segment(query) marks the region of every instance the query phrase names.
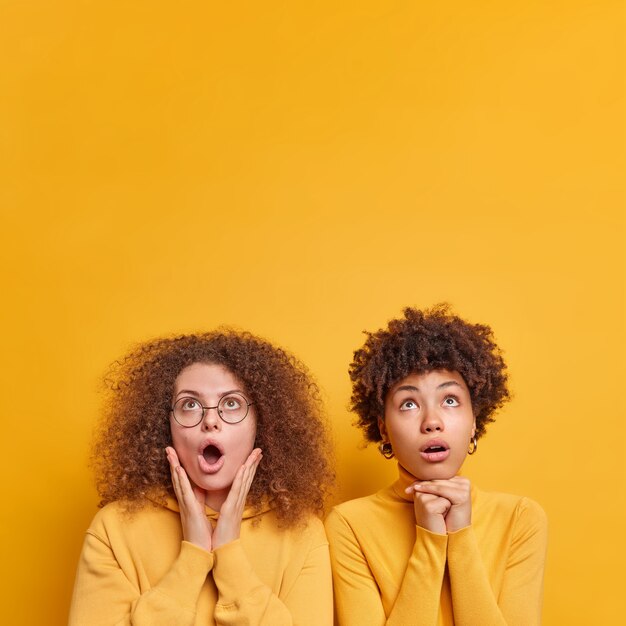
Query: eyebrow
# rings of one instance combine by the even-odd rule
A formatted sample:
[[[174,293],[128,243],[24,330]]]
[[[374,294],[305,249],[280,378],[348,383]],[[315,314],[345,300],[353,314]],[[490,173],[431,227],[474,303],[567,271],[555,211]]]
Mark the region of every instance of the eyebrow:
[[[178,392],[175,397],[179,397],[182,394],[186,394],[200,398],[204,395],[195,390],[183,389]],[[238,393],[242,395],[245,395],[243,391],[238,389],[234,389],[225,391],[219,393],[220,398],[231,393]]]
[[[420,391],[418,387],[411,385],[403,385],[395,389],[394,394],[400,391],[409,391],[418,392]],[[451,386],[455,386],[462,387],[459,383],[455,381],[447,381],[438,385],[436,389],[443,389]]]
[[[461,386],[458,382],[454,381],[448,381],[438,385],[437,389],[441,389],[446,388],[452,386],[456,386],[461,387]]]

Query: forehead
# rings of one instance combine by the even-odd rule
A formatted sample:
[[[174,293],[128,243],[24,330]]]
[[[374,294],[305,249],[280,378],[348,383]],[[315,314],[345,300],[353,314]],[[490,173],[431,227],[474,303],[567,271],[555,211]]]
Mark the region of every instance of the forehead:
[[[447,370],[432,370],[432,371],[421,373],[413,373],[393,384],[388,391],[387,398],[400,391],[416,391],[419,393],[427,393],[436,391],[441,388],[446,389],[453,387],[460,387],[464,390],[469,392],[468,388],[463,378],[459,372]]]
[[[182,389],[192,390],[199,392],[212,393],[224,391],[239,390],[243,390],[243,386],[234,374],[228,369],[222,365],[211,363],[202,363],[198,362],[185,367],[178,375],[174,384],[174,389],[175,393]]]

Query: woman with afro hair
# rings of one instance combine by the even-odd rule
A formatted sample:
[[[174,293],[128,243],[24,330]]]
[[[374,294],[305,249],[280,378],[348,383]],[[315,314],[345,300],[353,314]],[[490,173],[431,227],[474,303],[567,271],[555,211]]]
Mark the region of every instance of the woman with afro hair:
[[[139,626],[332,625],[332,587],[327,540],[319,517],[333,476],[319,394],[305,367],[290,354],[251,334],[227,330],[161,339],[141,345],[113,367],[106,381],[110,390],[104,418],[94,445],[93,458],[102,507],[87,532],[77,574],[69,621],[70,626],[131,624]]]
[[[546,518],[540,506],[526,498],[480,491],[459,473],[466,456],[476,453],[479,440],[496,412],[508,399],[506,367],[489,326],[469,323],[452,314],[445,304],[429,310],[404,309],[404,318],[392,320],[386,329],[367,334],[365,345],[355,352],[350,374],[353,383],[352,406],[368,441],[378,442],[381,454],[398,462],[399,478],[393,485],[370,496],[343,503],[332,510],[325,523],[331,551],[337,615],[339,626],[448,626],[532,626],[540,623],[543,575],[546,546]]]

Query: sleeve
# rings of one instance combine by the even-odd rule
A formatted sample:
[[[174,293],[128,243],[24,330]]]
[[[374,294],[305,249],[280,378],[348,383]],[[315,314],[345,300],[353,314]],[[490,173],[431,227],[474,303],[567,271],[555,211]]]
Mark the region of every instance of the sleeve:
[[[395,601],[387,616],[383,605],[380,591],[362,549],[349,524],[337,510],[333,510],[327,519],[326,526],[330,544],[337,618],[340,626],[362,625],[373,626],[405,626],[409,624],[437,624],[443,579],[446,565],[447,536],[432,533],[416,525],[416,539]]]
[[[496,626],[538,626],[541,622],[543,578],[547,540],[547,523],[545,514],[539,505],[527,499],[522,499],[517,507],[512,540],[506,559],[504,578],[499,597],[495,597],[482,561],[474,532],[471,526],[450,534],[448,546],[448,563],[455,623],[461,626],[481,626],[485,624]]]
[[[261,581],[254,571],[244,551],[239,539],[218,548],[214,553],[216,557],[213,576],[218,592],[218,599],[214,615],[217,626],[331,626],[333,621],[332,604],[332,583],[327,541],[324,536],[322,543],[312,546],[309,550],[294,583],[281,599],[266,585]]]
[[[84,544],[78,568],[70,612],[69,626],[129,626],[170,626],[174,624],[182,626],[192,626],[195,621],[197,600],[208,573],[213,565],[213,555],[190,543],[183,541],[179,555],[169,570],[158,584],[142,594],[135,584],[130,581],[121,568],[110,546],[95,534],[88,532]]]

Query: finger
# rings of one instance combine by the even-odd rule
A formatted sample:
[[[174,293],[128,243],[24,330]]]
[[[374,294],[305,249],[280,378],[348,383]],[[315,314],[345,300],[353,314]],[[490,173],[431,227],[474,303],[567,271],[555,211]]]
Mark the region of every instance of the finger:
[[[172,447],[168,447],[166,450],[167,459],[169,463],[172,482],[176,496],[180,503],[183,493],[178,468],[181,467],[176,452]]]
[[[231,491],[235,490],[235,493],[240,493],[243,487],[244,489],[247,480],[252,467],[256,468],[260,459],[259,457],[261,453],[259,448],[255,448],[249,455],[244,463],[239,469],[232,484]]]
[[[182,502],[182,494],[179,475],[177,469],[179,466],[177,457],[175,455],[173,448],[168,447],[166,450],[167,459],[169,463],[171,479],[175,495],[180,506]]]
[[[181,484],[180,476],[178,468],[179,466],[176,467],[171,470],[172,476],[172,482],[174,489],[175,494],[181,511],[186,508],[183,490]]]
[[[246,461],[246,463],[250,463],[251,464],[256,462],[260,454],[261,456],[263,451],[259,448],[254,448],[248,457]]]
[[[175,448],[171,446],[167,446],[165,450],[166,450],[166,454],[168,459],[169,462],[170,460],[170,464],[176,465],[180,465],[180,461],[176,452]]]
[[[180,463],[177,455],[175,451],[172,447],[167,447],[168,460],[170,464],[170,472],[176,497],[181,508],[188,505],[191,498],[196,499],[196,497],[186,472]],[[199,501],[204,501],[199,499]]]
[[[240,518],[243,513],[245,502],[251,481],[250,472],[250,468],[254,467],[255,472],[261,456],[260,449],[256,448],[250,454],[244,463],[238,470],[236,474],[227,497],[221,509],[222,517],[226,514],[230,514],[234,517]]]
[[[228,511],[233,517],[239,518],[243,515],[243,511],[245,507],[246,489],[245,490],[247,469],[245,465],[240,468],[227,499]]]
[[[459,486],[453,483],[446,481],[423,481],[415,483],[413,487],[415,491],[421,492],[434,493],[442,493],[448,491],[459,491]]]
[[[238,506],[243,512],[247,498],[259,464],[262,458],[262,455],[259,449],[257,454],[250,464],[246,468],[243,475],[241,488],[240,488],[238,496]]]
[[[262,458],[261,450],[257,448],[251,454],[244,465],[243,483],[243,487],[246,492],[249,490],[259,464]]]
[[[444,497],[449,500],[454,504],[465,502],[470,496],[470,492],[468,487],[447,481],[425,481],[427,482],[417,483],[412,487],[416,493],[427,493]]]
[[[452,504],[447,498],[440,496],[432,494],[424,493],[415,493],[415,500],[420,502],[424,504],[428,504],[432,502],[437,502],[446,503],[452,506]]]
[[[443,487],[449,486],[450,487],[458,487],[469,488],[471,484],[468,478],[460,476],[456,476],[449,479],[440,479],[430,480],[416,481],[410,486],[419,485],[426,486],[433,485],[437,485]]]
[[[459,485],[465,486],[466,488],[470,488],[471,486],[471,481],[467,478],[463,476],[456,476],[452,478],[451,477],[450,482]]]
[[[257,448],[251,454],[248,458],[245,464],[245,468],[242,481],[242,490],[246,496],[250,488],[260,462],[263,456],[261,450]]]
[[[181,492],[183,499],[187,505],[192,505],[197,499],[195,492],[188,477],[186,472],[183,467],[179,465],[176,469],[176,473],[178,478]]]
[[[258,457],[262,456],[261,448],[256,448],[251,451],[243,465],[244,468],[249,468],[254,465],[258,465],[260,458]]]
[[[429,481],[417,481],[413,483],[408,487],[405,490],[406,493],[411,494],[416,492],[429,493],[437,493],[441,491],[441,487],[437,488],[433,487],[436,483]]]
[[[232,514],[236,517],[236,512],[237,508],[239,491],[241,489],[244,466],[242,465],[238,470],[236,474],[227,496],[220,510],[220,519],[225,518]]]
[[[423,487],[416,489],[416,493],[420,493],[429,494],[449,500],[454,505],[465,503],[469,500],[469,494],[465,493],[462,491],[458,491],[447,489]]]
[[[419,480],[415,481],[405,488],[405,493],[411,493],[417,490],[421,489],[425,490],[428,486],[437,484],[438,485],[445,485],[446,483],[450,483],[450,480],[444,479],[438,480]]]
[[[165,449],[166,458],[171,471],[179,464],[177,456],[173,448],[167,446]]]
[[[448,499],[430,494],[419,494],[415,493],[415,501],[426,511],[433,514],[445,515],[453,505]]]

